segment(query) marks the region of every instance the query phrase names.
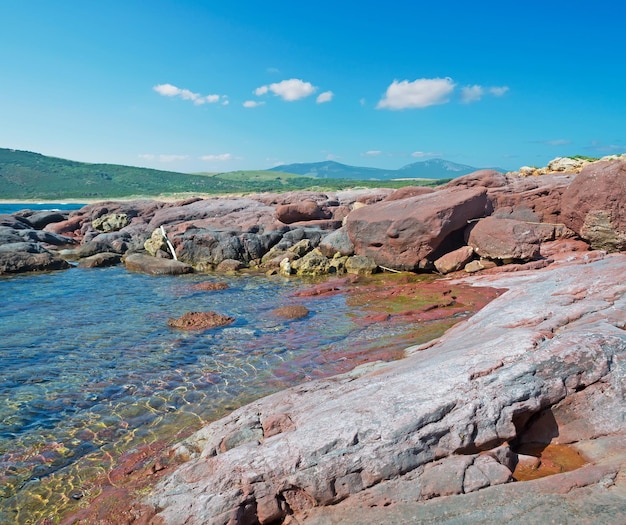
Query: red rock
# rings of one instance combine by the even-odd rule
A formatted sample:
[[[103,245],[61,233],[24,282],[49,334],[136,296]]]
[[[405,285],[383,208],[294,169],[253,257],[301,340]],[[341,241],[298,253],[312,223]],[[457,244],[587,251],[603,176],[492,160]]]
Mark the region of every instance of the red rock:
[[[169,319],[167,325],[174,328],[189,330],[202,330],[227,325],[232,323],[236,320],[232,317],[223,315],[212,312],[188,312],[179,318],[175,319]]]
[[[562,221],[569,227],[590,243],[592,248],[606,250],[610,252],[626,250],[626,161],[605,161],[591,164],[586,166],[563,193],[562,206]]]
[[[431,255],[446,238],[449,234],[464,227],[468,220],[484,216],[487,203],[487,197],[485,188],[472,188],[463,190],[441,191],[391,202],[383,202],[356,209],[347,217],[346,228],[350,239],[354,245],[356,254],[371,257],[378,265],[400,270],[415,270],[421,261]]]
[[[332,215],[327,208],[322,207],[312,200],[305,200],[301,202],[290,204],[279,205],[276,209],[276,215],[278,220],[286,224],[297,223],[295,222],[326,219],[330,219]]]
[[[503,219],[495,217],[488,217],[477,222],[472,228],[469,234],[468,243],[479,256],[491,259],[510,260],[532,260],[538,258],[540,254],[540,243],[544,240],[552,240],[554,235],[554,227],[549,225],[534,224],[510,219]]]
[[[288,305],[277,308],[272,311],[272,314],[278,317],[289,319],[297,319],[302,318],[307,316],[309,312],[308,308],[302,305]]]
[[[383,201],[394,201],[417,196],[430,193],[434,191],[433,189],[425,186],[406,186],[396,190],[385,198]]]
[[[195,285],[192,287],[196,290],[209,291],[217,291],[226,289],[230,286],[226,283],[222,282],[203,282]]]
[[[435,267],[440,273],[444,274],[460,270],[473,258],[474,254],[473,248],[469,246],[465,246],[448,253],[438,259],[434,263]]]

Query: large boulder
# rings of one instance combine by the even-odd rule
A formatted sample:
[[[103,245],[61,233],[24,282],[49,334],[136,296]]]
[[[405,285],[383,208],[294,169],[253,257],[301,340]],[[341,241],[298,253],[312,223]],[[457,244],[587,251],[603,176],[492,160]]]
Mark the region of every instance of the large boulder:
[[[194,272],[191,265],[178,261],[167,259],[153,257],[149,255],[135,253],[127,256],[124,260],[125,265],[128,270],[143,273],[147,273],[153,275],[180,275]]]
[[[351,256],[354,252],[354,246],[351,241],[345,228],[341,228],[334,231],[327,235],[320,241],[319,246],[321,253],[327,257],[332,257],[337,253],[343,256]]]
[[[564,192],[562,202],[562,220],[566,225],[591,244],[592,248],[610,251],[617,251],[626,250],[626,161],[603,161],[586,166]]]
[[[395,201],[381,202],[354,210],[346,219],[346,228],[350,239],[355,247],[355,254],[370,256],[378,265],[400,270],[415,270],[423,260],[431,256],[450,234],[465,227],[468,220],[483,217],[486,213],[488,202],[486,189],[481,187],[446,191],[442,190],[432,193]]]
[[[306,221],[324,219],[330,219],[332,214],[327,207],[318,205],[314,200],[306,200],[305,201],[289,204],[279,205],[276,209],[276,215],[278,220],[286,224],[290,224],[302,221]]]
[[[505,261],[518,260],[532,260],[540,257],[540,242],[554,240],[554,226],[527,222],[490,216],[477,222],[469,233],[468,244],[479,256],[491,259],[497,259]]]
[[[0,245],[0,274],[7,274],[66,269],[71,266],[57,254],[46,249],[39,244],[34,242],[15,242]]]

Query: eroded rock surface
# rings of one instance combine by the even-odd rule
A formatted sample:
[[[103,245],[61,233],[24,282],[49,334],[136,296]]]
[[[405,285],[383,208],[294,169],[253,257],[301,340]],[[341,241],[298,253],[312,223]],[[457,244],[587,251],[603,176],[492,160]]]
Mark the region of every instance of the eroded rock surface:
[[[624,433],[625,427],[624,381],[626,373],[626,320],[626,255],[602,256],[586,264],[586,254],[580,252],[545,269],[506,275],[471,277],[473,281],[510,289],[466,322],[455,326],[437,341],[407,350],[407,359],[387,364],[370,364],[343,375],[298,386],[257,401],[208,426],[174,448],[174,453],[186,462],[159,483],[135,508],[146,522],[172,524],[281,523],[494,523],[518,518],[524,522],[557,522],[574,510],[590,523],[606,522],[607,515],[620,520],[626,517]],[[529,437],[544,436],[535,423],[549,410],[555,422],[550,429],[569,428],[568,440],[576,440],[575,425],[589,423],[579,447],[586,450],[591,463],[581,469],[530,482],[510,483],[516,457],[515,443]],[[597,444],[609,434],[613,440],[612,447]],[[574,399],[585,410],[570,410]],[[592,404],[597,415],[588,415]]]

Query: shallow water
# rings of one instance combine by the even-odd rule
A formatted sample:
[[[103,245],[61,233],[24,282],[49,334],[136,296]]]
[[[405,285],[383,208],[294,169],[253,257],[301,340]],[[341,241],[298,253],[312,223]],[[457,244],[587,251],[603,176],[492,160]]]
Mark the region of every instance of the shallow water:
[[[121,453],[142,444],[173,440],[251,400],[306,380],[347,370],[360,362],[398,357],[414,327],[393,323],[360,324],[365,309],[347,305],[343,295],[300,298],[292,295],[303,283],[290,279],[243,276],[232,277],[199,275],[154,277],[127,272],[123,267],[98,269],[72,269],[68,271],[0,278],[0,523],[36,523],[42,516],[52,516],[88,493],[87,480],[110,467]],[[167,327],[167,320],[187,311],[210,311],[235,317],[236,321],[229,326],[201,332],[183,332]],[[311,312],[305,319],[285,320],[272,315],[272,309],[289,304],[304,304]],[[217,280],[228,283],[229,289],[213,292],[195,290],[194,283]]]

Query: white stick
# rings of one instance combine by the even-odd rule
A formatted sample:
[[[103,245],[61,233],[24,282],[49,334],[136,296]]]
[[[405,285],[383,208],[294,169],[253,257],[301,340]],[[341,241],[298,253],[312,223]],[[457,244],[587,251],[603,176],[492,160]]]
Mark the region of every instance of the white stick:
[[[160,229],[167,244],[175,261],[178,261],[175,251],[175,250],[167,235],[163,225],[161,225]]]

